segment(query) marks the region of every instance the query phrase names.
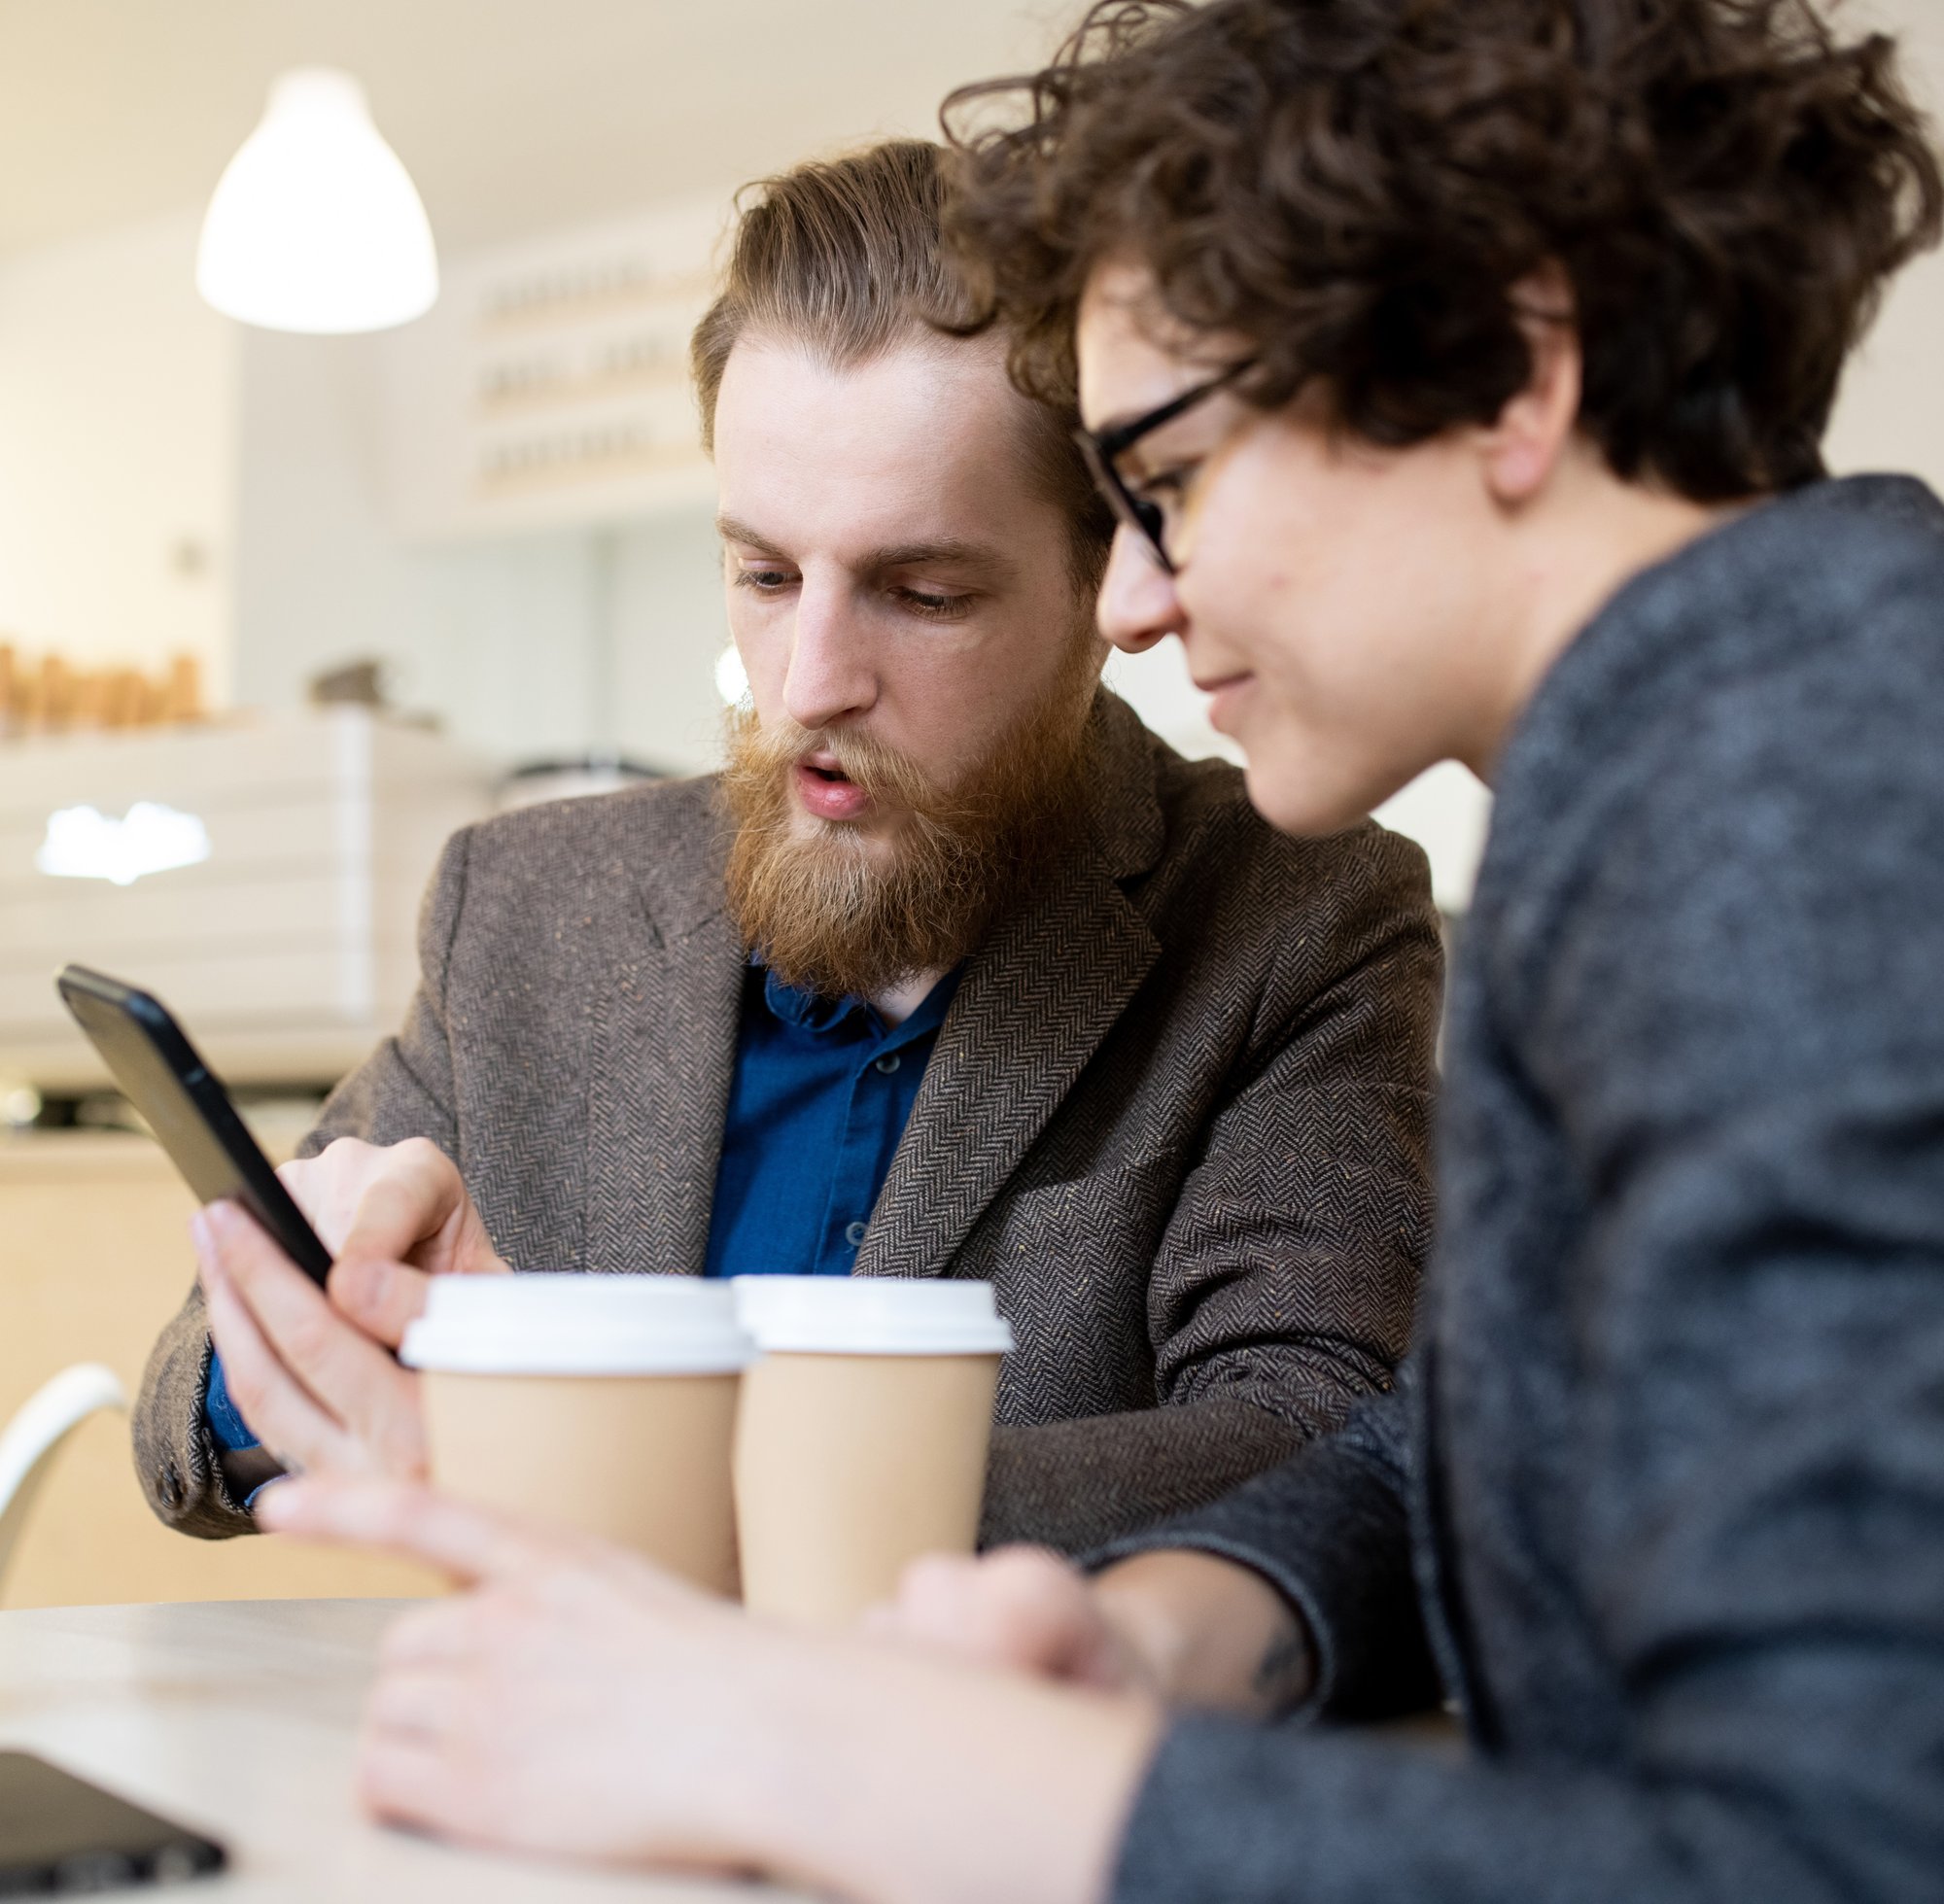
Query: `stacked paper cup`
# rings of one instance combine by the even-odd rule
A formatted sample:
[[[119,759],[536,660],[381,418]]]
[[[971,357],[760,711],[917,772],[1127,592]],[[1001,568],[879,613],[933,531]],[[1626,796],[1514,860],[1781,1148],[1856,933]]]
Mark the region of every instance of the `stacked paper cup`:
[[[688,1276],[540,1274],[440,1276],[430,1284],[426,1312],[406,1330],[400,1360],[420,1370],[433,1477],[439,1489],[479,1504],[569,1525],[638,1549],[706,1588],[733,1595],[737,1581],[731,1458],[740,1380],[754,1352],[728,1285]]]
[[[1000,1358],[1014,1346],[1010,1328],[997,1315],[990,1284],[970,1281],[862,1277],[749,1276],[734,1280],[739,1314],[761,1353],[744,1378],[735,1455],[735,1489],[745,1600],[754,1611],[815,1623],[840,1623],[891,1593],[908,1561],[926,1551],[970,1551],[976,1542]]]

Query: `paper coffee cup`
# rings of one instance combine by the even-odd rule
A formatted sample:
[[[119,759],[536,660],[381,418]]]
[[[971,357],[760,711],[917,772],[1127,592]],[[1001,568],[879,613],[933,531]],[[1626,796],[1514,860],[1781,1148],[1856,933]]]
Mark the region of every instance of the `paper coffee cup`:
[[[970,1552],[976,1543],[1000,1357],[1014,1345],[1011,1331],[997,1314],[989,1283],[927,1279],[751,1276],[733,1281],[740,1312],[761,1354],[743,1380],[736,1448],[736,1498],[745,1602],[752,1610],[810,1623],[841,1623],[892,1592],[907,1563],[925,1551]]]
[[[456,1497],[531,1518],[557,1522],[640,1550],[666,1568],[718,1593],[734,1594],[737,1579],[731,1465],[739,1383],[754,1350],[726,1285],[689,1277],[609,1274],[443,1275],[430,1282],[426,1311],[406,1331],[399,1359],[419,1370],[434,1484]]]

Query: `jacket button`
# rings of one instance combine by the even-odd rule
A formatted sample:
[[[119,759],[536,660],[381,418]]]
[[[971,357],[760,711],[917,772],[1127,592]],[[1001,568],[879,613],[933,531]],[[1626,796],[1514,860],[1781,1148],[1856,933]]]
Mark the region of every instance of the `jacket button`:
[[[179,1508],[184,1502],[184,1489],[179,1471],[171,1462],[157,1471],[156,1480],[158,1493],[165,1506],[172,1509]]]

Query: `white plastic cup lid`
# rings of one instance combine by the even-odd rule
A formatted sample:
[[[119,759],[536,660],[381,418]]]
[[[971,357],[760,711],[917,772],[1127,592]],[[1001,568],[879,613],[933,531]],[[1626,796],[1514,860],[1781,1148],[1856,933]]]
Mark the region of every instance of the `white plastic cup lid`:
[[[742,1324],[764,1353],[813,1353],[868,1355],[1006,1354],[1016,1346],[1011,1327],[998,1315],[990,1283],[956,1279],[756,1274],[731,1279]]]
[[[738,1320],[734,1296],[726,1283],[683,1275],[544,1273],[440,1275],[430,1281],[426,1311],[406,1329],[399,1358],[406,1366],[429,1370],[470,1373],[573,1375],[704,1374],[741,1371],[755,1356],[755,1344]]]

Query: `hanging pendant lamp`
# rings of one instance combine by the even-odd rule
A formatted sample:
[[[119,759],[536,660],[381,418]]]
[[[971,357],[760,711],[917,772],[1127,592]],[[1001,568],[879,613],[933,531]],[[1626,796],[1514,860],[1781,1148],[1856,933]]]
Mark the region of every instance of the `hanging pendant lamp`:
[[[273,83],[264,116],[224,171],[204,220],[198,249],[195,283],[203,298],[221,312],[255,326],[288,331],[332,333],[373,330],[405,323],[429,309],[438,293],[437,263],[430,224],[412,180],[372,121],[362,87],[350,75],[324,67],[288,71]]]

